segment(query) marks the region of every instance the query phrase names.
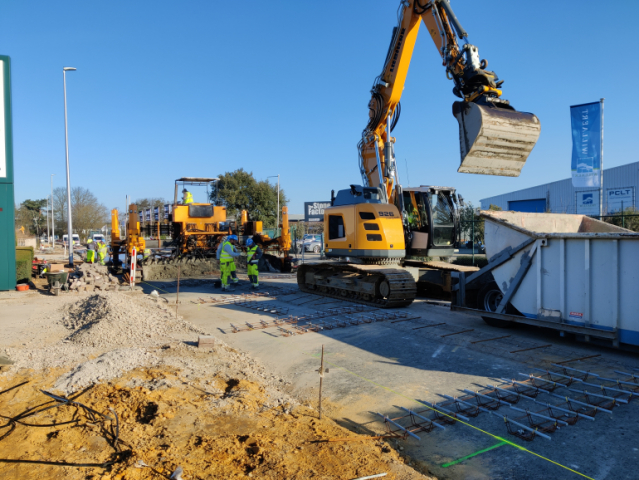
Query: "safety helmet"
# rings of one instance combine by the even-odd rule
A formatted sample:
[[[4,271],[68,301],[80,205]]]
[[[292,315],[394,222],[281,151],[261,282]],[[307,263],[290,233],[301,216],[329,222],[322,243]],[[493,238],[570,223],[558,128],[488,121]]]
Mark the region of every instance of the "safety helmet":
[[[249,247],[253,245],[254,243],[252,239],[250,238],[246,240],[246,246]]]
[[[188,191],[185,187],[182,191],[182,193],[188,193]]]
[[[237,235],[231,234],[233,235],[230,235],[226,238],[230,241],[231,240],[237,241],[238,239]]]

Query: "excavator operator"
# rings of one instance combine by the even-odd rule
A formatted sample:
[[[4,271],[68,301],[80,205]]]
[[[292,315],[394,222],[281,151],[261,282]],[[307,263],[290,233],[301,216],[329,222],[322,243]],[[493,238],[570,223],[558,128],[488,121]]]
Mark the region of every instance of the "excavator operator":
[[[191,193],[186,188],[182,190],[183,196],[183,204],[186,205],[193,203],[193,197]]]

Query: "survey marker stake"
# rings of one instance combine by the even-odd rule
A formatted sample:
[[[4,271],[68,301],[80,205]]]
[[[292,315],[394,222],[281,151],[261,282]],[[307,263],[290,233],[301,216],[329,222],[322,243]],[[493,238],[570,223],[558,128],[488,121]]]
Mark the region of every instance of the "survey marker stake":
[[[177,285],[177,286],[176,305],[176,319],[178,318],[179,298],[180,275],[180,273],[181,266],[179,264],[178,266]]]
[[[322,417],[322,388],[324,373],[324,345],[322,345],[321,360],[321,365],[319,371],[320,378],[319,389],[319,418],[321,421]]]

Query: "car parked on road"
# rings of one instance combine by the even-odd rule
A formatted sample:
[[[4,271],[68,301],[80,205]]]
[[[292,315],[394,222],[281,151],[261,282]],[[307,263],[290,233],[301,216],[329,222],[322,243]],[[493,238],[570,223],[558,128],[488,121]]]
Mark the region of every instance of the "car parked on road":
[[[305,252],[320,253],[322,249],[322,234],[315,235],[307,234],[303,236],[302,240],[297,242],[297,253],[301,253],[303,248]]]

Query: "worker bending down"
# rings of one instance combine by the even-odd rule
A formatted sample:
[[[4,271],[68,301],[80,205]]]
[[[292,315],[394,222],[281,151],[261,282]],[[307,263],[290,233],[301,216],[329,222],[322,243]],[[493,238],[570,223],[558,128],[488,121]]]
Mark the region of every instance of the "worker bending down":
[[[90,237],[88,240],[88,244],[86,260],[89,263],[94,263],[96,255],[95,254],[95,245],[92,239]]]
[[[259,278],[258,263],[263,253],[259,246],[255,244],[251,238],[246,240],[247,254],[247,273],[250,280],[252,284],[252,288],[257,289],[259,288]]]
[[[182,194],[183,192],[183,204],[185,205],[193,203],[193,197],[191,193],[187,189],[183,189]]]
[[[228,280],[230,275],[233,279],[234,284],[240,282],[235,273],[235,267],[234,258],[239,257],[241,253],[234,248],[238,243],[238,237],[235,235],[229,235],[220,247],[218,256],[220,261],[220,265],[222,288],[224,290],[228,290],[230,289]]]
[[[104,241],[100,240],[99,242],[98,240],[98,260],[100,265],[105,265],[105,261],[107,254],[107,246]]]

